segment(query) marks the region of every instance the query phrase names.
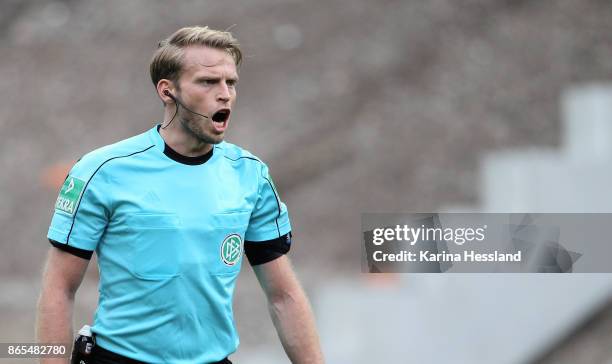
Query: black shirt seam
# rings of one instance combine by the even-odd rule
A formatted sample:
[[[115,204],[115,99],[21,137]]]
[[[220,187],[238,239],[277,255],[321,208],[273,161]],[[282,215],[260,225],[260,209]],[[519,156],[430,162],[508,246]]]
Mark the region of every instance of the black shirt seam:
[[[73,216],[71,226],[68,234],[66,239],[66,243],[68,246],[69,241],[76,219],[77,214],[83,198],[87,190],[89,184],[96,174],[101,168],[103,166],[108,162],[115,159],[128,157],[132,156],[136,154],[142,153],[154,147],[156,145],[152,145],[144,149],[131,153],[131,154],[113,157],[106,160],[97,168],[88,180],[83,189],[82,195],[79,200]]]

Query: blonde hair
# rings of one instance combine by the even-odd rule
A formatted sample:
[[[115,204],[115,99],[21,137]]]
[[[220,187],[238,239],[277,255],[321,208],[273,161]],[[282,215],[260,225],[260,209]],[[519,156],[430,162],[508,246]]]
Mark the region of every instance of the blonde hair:
[[[194,26],[181,28],[169,37],[159,42],[158,48],[154,54],[150,64],[150,75],[153,83],[156,87],[160,79],[167,79],[173,81],[178,88],[178,81],[182,70],[184,54],[184,49],[190,46],[203,46],[223,50],[232,56],[238,68],[242,61],[242,53],[239,47],[239,43],[230,32],[211,29],[206,26]]]

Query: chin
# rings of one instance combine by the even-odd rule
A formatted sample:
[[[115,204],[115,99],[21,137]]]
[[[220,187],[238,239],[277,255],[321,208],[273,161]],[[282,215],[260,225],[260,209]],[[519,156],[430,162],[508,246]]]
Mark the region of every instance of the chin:
[[[207,135],[206,137],[202,138],[206,143],[213,144],[217,144],[221,143],[224,139],[224,134],[220,135]]]
[[[214,133],[210,132],[204,132],[203,130],[199,130],[199,131],[194,133],[194,135],[200,142],[208,144],[217,144],[221,143],[224,139],[225,133],[219,134]]]

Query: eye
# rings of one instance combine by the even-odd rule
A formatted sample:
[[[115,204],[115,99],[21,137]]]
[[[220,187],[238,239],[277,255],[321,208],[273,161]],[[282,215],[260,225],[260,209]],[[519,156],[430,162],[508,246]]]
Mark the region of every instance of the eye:
[[[201,79],[197,81],[199,83],[208,86],[215,85],[218,81],[219,80],[211,79]]]
[[[235,87],[237,85],[238,81],[236,80],[231,79],[226,81],[227,85],[231,87]]]

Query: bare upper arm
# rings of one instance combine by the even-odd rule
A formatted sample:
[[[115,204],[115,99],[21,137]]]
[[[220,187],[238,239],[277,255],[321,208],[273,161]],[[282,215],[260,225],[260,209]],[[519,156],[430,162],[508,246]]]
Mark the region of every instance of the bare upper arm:
[[[54,247],[51,247],[48,254],[43,277],[43,290],[58,290],[65,293],[71,297],[75,294],[82,281],[88,265],[89,260],[78,257]]]
[[[253,266],[254,271],[262,288],[269,300],[280,298],[288,292],[300,287],[289,259],[286,255],[280,257],[264,264]]]

